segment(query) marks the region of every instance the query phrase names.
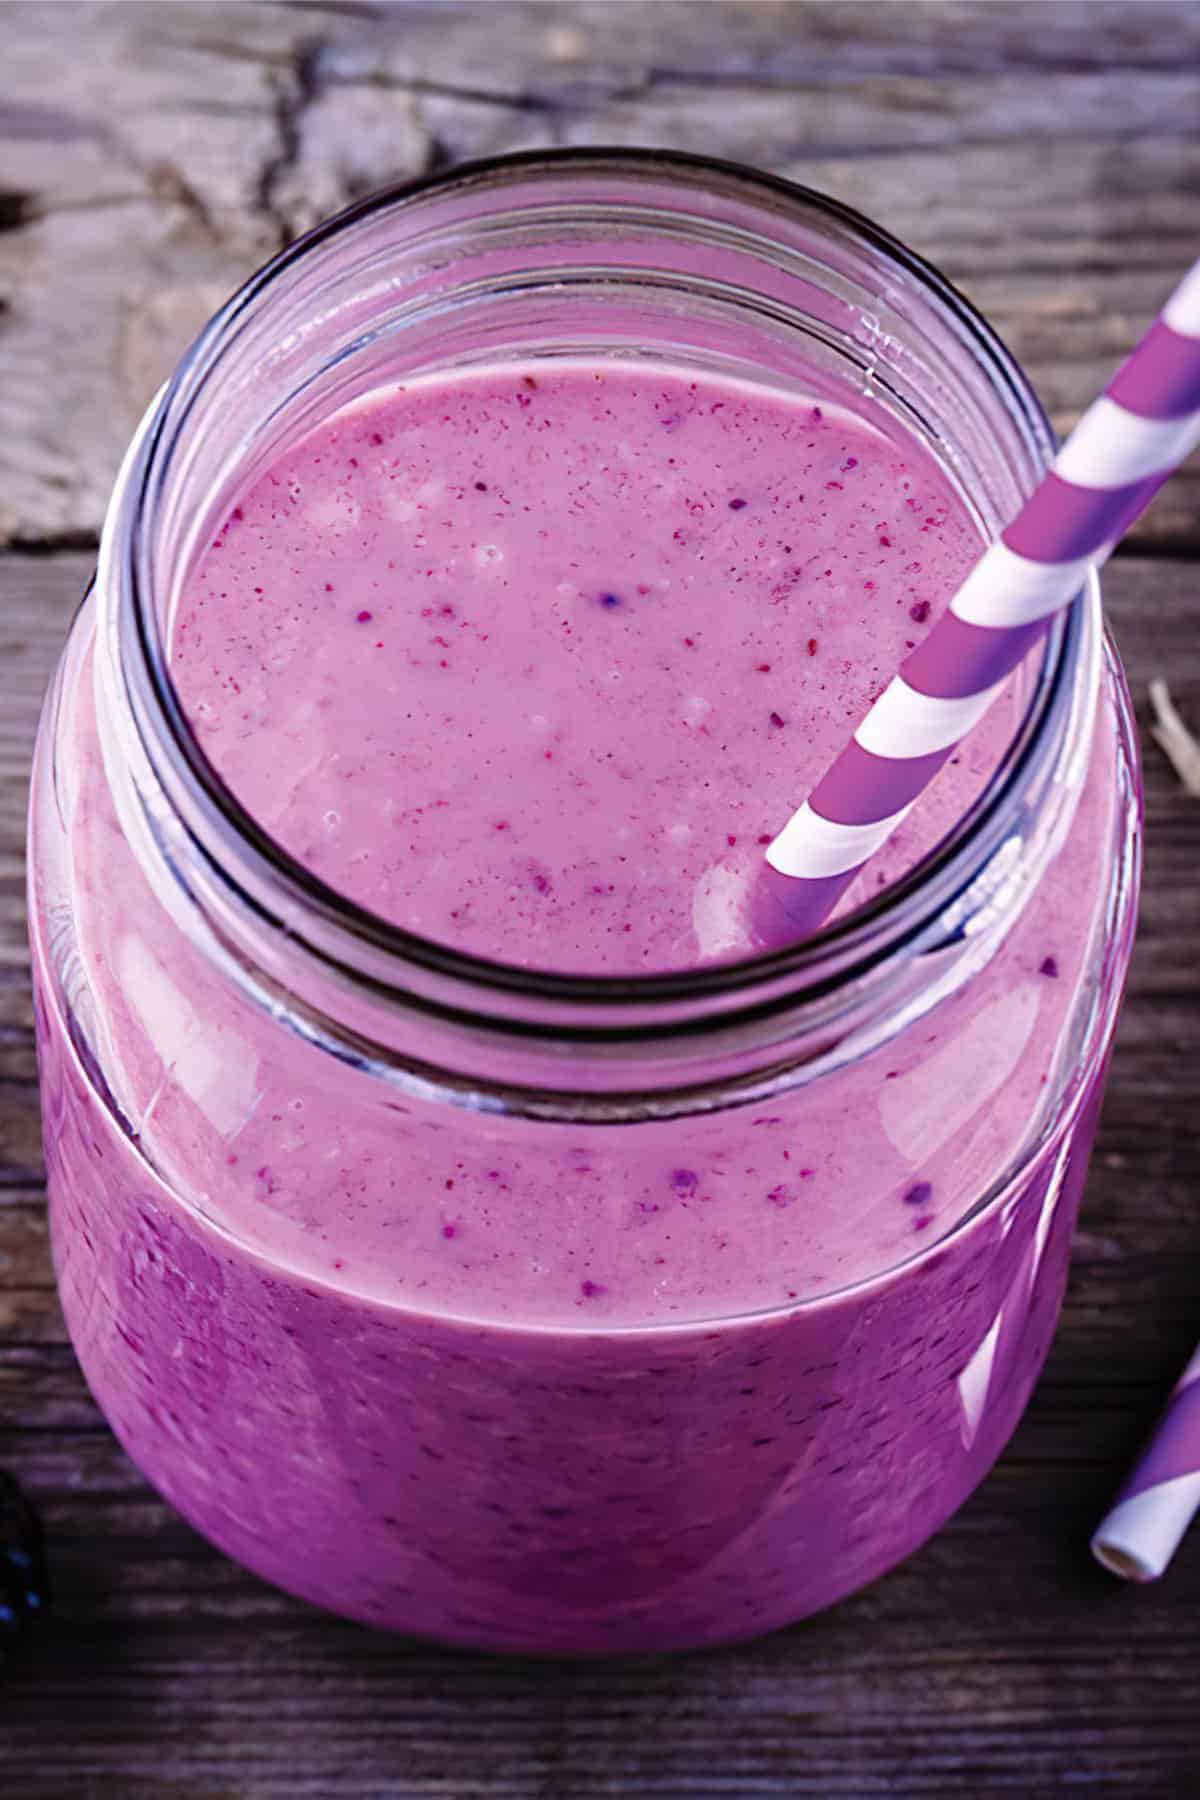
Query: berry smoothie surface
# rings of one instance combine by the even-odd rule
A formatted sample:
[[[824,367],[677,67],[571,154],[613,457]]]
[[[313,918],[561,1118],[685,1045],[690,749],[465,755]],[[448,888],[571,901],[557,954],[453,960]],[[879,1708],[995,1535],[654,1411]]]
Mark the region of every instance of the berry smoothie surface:
[[[384,393],[300,443],[234,510],[184,596],[173,633],[172,664],[186,706],[215,765],[257,819],[326,882],[397,924],[476,954],[549,970],[609,974],[677,970],[744,950],[739,902],[768,841],[832,758],[980,552],[977,532],[935,469],[836,406],[622,364],[482,372]],[[947,830],[979,787],[1014,727],[1014,705],[1001,703],[865,880],[881,884]]]
[[[109,1084],[102,1103],[70,1047],[50,978],[39,982],[48,1162],[62,1300],[85,1371],[120,1437],[147,1474],[213,1540],[283,1586],[366,1620],[485,1645],[550,1649],[654,1648],[740,1636],[803,1615],[877,1574],[932,1531],[985,1473],[1015,1423],[1050,1342],[1105,1049],[1090,1043],[1076,1099],[1047,1118],[1108,965],[1106,910],[1121,773],[1107,688],[1078,809],[1004,942],[964,951],[971,969],[817,1080],[781,1086],[767,1101],[619,1126],[476,1111],[389,1085],[282,1028],[184,940],[151,894],[117,825],[97,751],[85,646],[65,675],[58,730],[82,771],[34,808],[35,955],[50,969],[67,915],[77,947],[62,980]],[[464,951],[544,970],[623,975],[693,968],[743,951],[743,902],[765,844],[947,601],[979,549],[970,514],[923,452],[829,402],[643,364],[539,361],[384,389],[313,431],[240,496],[182,588],[169,641],[175,681],[209,759],[260,824],[327,884],[398,925]],[[845,903],[909,866],[959,817],[994,768],[1019,713],[1016,688],[995,706]],[[69,821],[70,900],[55,853],[55,806]],[[991,1191],[1003,1202],[946,1236]]]

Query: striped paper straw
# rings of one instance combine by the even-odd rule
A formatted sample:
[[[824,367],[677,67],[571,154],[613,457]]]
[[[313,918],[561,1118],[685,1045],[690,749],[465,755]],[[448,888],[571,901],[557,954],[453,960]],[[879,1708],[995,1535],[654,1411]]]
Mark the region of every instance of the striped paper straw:
[[[1166,1569],[1200,1504],[1200,1348],[1184,1370],[1149,1441],[1090,1543],[1094,1555],[1103,1566],[1122,1578],[1145,1582],[1158,1578]]]
[[[1149,502],[1156,490],[1200,439],[1200,261],[1182,281],[1155,323],[1076,427],[1030,499],[970,572],[942,617],[867,713],[852,740],[770,845],[753,903],[755,936],[765,945],[791,942],[817,928],[860,869],[887,839],[962,739],[983,716],[1006,679]]]

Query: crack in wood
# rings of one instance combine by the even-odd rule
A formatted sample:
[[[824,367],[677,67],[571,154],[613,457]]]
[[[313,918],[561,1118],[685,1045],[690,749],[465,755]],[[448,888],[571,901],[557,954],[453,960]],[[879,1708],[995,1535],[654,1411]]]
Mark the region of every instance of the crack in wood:
[[[1058,55],[1043,48],[1035,34],[1026,43],[996,52],[992,45],[974,55],[945,40],[917,54],[895,42],[860,45],[861,54],[840,64],[828,57],[820,62],[821,84],[857,84],[874,79],[894,81],[942,79],[959,81],[986,80],[1006,75],[1049,76],[1081,76],[1105,74],[1112,68],[1111,56]],[[650,85],[688,84],[715,88],[787,93],[800,82],[799,72],[779,74],[768,70],[735,67],[714,69],[655,63],[647,72]],[[1122,56],[1120,69],[1131,74],[1180,75],[1179,55],[1152,56],[1144,54]]]
[[[1130,559],[1160,563],[1185,563],[1200,562],[1200,528],[1193,532],[1182,532],[1136,541],[1125,540],[1116,546],[1110,560],[1123,562]]]
[[[342,90],[362,89],[447,99],[521,113],[585,112],[593,110],[598,95],[593,90],[581,95],[565,90],[561,95],[528,91],[508,92],[417,76],[395,78],[385,71],[368,76],[340,77],[335,72],[322,78],[324,87]],[[598,97],[611,99],[616,96],[607,93]]]
[[[8,188],[0,188],[0,232],[14,231],[26,224],[34,214],[36,207],[36,196],[30,191]]]
[[[146,172],[151,194],[154,198],[179,204],[199,225],[212,241],[220,242],[221,233],[209,207],[198,190],[176,163],[165,159],[148,164]]]
[[[99,533],[86,528],[42,535],[22,534],[13,537],[2,546],[5,553],[25,557],[43,559],[65,554],[75,555],[84,552],[97,552],[99,547]]]
[[[30,205],[20,224],[29,225],[48,219],[74,214],[91,214],[101,210],[153,205],[158,196],[146,191],[131,192],[124,194],[81,194],[59,199],[44,196],[30,197]],[[5,228],[0,222],[0,230]]]
[[[286,71],[292,68],[295,53],[286,47],[266,48],[257,45],[241,43],[232,38],[212,39],[204,37],[167,35],[160,32],[147,33],[145,42],[160,52],[169,54],[182,49],[226,60],[257,65]]]
[[[285,10],[307,14],[324,13],[332,16],[376,22],[385,16],[389,0],[382,0],[382,4],[372,4],[370,0],[279,0]]]
[[[320,97],[323,86],[320,73],[320,59],[326,43],[321,37],[314,37],[294,47],[289,58],[287,76],[275,79],[275,122],[278,139],[278,152],[266,161],[261,169],[255,195],[255,205],[274,227],[280,249],[285,248],[294,234],[289,218],[278,200],[278,190],[283,179],[298,163],[303,148],[303,123],[305,115]]]

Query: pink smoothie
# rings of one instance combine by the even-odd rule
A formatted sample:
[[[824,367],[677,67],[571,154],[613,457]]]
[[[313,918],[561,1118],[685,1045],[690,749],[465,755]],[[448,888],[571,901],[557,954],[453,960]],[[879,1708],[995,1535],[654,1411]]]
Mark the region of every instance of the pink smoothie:
[[[48,1150],[63,1301],[83,1366],[124,1444],[153,1480],[214,1540],[284,1586],[368,1620],[482,1644],[595,1650],[712,1641],[795,1619],[882,1570],[930,1532],[978,1481],[1014,1425],[1049,1343],[1094,1110],[1094,1081],[1047,1135],[1007,1202],[937,1245],[1034,1140],[1082,988],[1094,980],[1114,825],[1114,726],[1102,702],[1089,780],[1067,839],[1001,947],[930,1009],[819,1082],[759,1104],[620,1129],[523,1120],[392,1097],[374,1077],[328,1058],[240,1000],[156,908],[118,830],[95,752],[86,642],[67,671],[61,709],[82,770],[69,819],[78,1001],[112,1090],[104,1105],[42,994]],[[744,951],[741,905],[766,843],[970,566],[980,540],[962,503],[929,460],[835,405],[642,365],[536,364],[382,391],[302,441],[241,497],[186,585],[173,624],[171,660],[183,702],[213,763],[258,822],[324,881],[409,931],[509,963],[581,974],[682,970]],[[984,783],[1019,717],[1016,689],[979,728],[847,902],[906,868],[947,830]],[[61,875],[35,829],[36,948],[49,962]]]
[[[235,509],[186,593],[173,632],[174,672],[208,755],[259,821],[328,883],[410,930],[498,960],[578,973],[675,970],[746,949],[737,904],[769,838],[813,783],[979,553],[979,537],[937,470],[840,408],[620,364],[480,374],[395,390],[335,421],[288,455]],[[943,835],[990,771],[1017,718],[1013,703],[1000,705],[869,878],[879,885]]]

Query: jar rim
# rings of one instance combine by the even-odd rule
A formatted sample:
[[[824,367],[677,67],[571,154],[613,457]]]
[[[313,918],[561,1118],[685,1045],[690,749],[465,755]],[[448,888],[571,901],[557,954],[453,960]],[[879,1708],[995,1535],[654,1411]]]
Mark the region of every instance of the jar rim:
[[[184,426],[197,387],[218,371],[224,335],[294,266],[379,215],[530,175],[675,176],[682,182],[718,183],[745,203],[784,208],[830,222],[910,280],[980,363],[1035,452],[1048,460],[1055,442],[1046,416],[1020,367],[986,320],[932,265],[858,211],[823,193],[735,162],[673,151],[591,147],[524,152],[476,161],[380,190],[324,221],[259,268],[208,322],[154,402],[128,466],[133,519],[116,544],[119,633],[135,656],[121,661],[144,741],[149,728],[177,791],[187,794],[204,826],[232,837],[257,874],[321,928],[321,958],[354,980],[362,952],[388,973],[367,978],[376,997],[391,991],[411,1005],[414,995],[403,973],[415,969],[499,1000],[523,998],[572,1011],[611,1007],[616,1017],[641,1009],[770,992],[790,1009],[823,995],[923,934],[972,881],[1004,835],[1010,810],[1052,749],[1052,724],[1063,713],[1081,654],[1087,602],[1096,598],[1086,587],[1050,630],[1026,711],[988,782],[951,831],[905,874],[802,942],[688,970],[614,975],[543,970],[489,958],[430,939],[389,921],[320,879],[263,828],[227,785],[199,744],[174,686],[154,599],[147,528],[174,438]]]

